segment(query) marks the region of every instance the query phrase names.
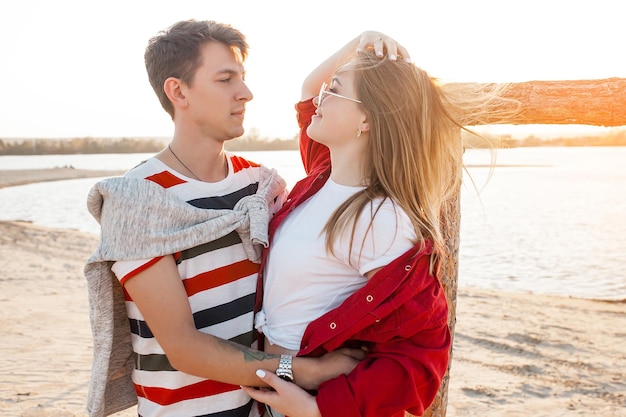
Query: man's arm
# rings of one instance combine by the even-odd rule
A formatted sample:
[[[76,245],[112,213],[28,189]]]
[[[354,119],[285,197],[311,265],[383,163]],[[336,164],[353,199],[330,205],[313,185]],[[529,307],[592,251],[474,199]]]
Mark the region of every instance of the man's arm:
[[[173,256],[165,256],[153,265],[126,281],[124,287],[141,312],[154,336],[159,342],[172,366],[179,371],[206,378],[236,385],[260,386],[259,380],[255,373],[258,368],[275,370],[278,366],[280,355],[270,354],[204,333],[196,329],[186,291],[180,277]],[[307,389],[316,389],[321,382],[352,370],[358,361],[350,356],[352,353],[344,351],[320,359],[306,358],[294,358],[293,368],[297,384]]]

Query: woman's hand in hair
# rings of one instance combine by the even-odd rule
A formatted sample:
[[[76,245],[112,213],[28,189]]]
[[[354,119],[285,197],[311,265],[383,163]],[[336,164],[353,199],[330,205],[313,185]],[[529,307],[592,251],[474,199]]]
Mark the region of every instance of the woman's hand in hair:
[[[368,48],[372,48],[377,56],[381,58],[384,56],[384,51],[386,50],[390,60],[395,60],[399,57],[410,63],[411,59],[408,50],[392,38],[380,32],[374,31],[366,31],[361,34],[357,51],[363,50]]]

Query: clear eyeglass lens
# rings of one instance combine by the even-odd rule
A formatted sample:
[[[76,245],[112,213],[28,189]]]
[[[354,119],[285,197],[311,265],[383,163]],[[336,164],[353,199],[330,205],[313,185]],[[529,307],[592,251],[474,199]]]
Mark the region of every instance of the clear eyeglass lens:
[[[318,105],[320,105],[323,99],[324,92],[326,91],[328,85],[324,82],[321,87],[319,92],[318,99]]]

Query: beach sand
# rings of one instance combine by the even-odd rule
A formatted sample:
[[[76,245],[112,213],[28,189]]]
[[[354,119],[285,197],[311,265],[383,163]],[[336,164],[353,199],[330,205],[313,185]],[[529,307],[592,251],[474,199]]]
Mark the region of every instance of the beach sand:
[[[457,305],[457,319],[448,397],[448,417],[475,416],[489,417],[626,416],[626,304],[459,287]],[[85,406],[92,356],[92,342],[89,321],[86,281],[83,275],[84,263],[97,244],[97,236],[79,231],[49,228],[18,221],[1,221],[0,230],[0,416],[39,417],[86,416]],[[133,407],[116,416],[137,416]]]
[[[38,182],[64,180],[84,178],[102,177],[122,175],[124,171],[112,171],[86,170],[67,167],[30,170],[0,170],[0,188],[11,186],[23,185],[34,182]]]

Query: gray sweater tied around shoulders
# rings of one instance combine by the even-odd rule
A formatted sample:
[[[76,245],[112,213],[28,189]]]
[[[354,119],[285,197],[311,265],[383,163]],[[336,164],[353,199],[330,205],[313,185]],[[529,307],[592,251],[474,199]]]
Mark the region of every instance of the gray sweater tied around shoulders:
[[[88,194],[87,205],[89,212],[101,225],[100,239],[97,248],[87,261],[84,270],[87,279],[94,353],[91,378],[87,403],[87,409],[91,417],[103,417],[131,407],[138,402],[131,378],[134,365],[131,338],[122,287],[110,268],[115,261],[152,258],[172,254],[219,238],[235,231],[239,234],[248,258],[255,263],[260,263],[262,251],[268,244],[268,223],[271,216],[269,206],[286,191],[286,184],[276,171],[262,166],[262,174],[256,194],[244,197],[231,209],[212,210],[196,208],[150,180],[125,177],[114,177],[105,179],[95,184]]]

